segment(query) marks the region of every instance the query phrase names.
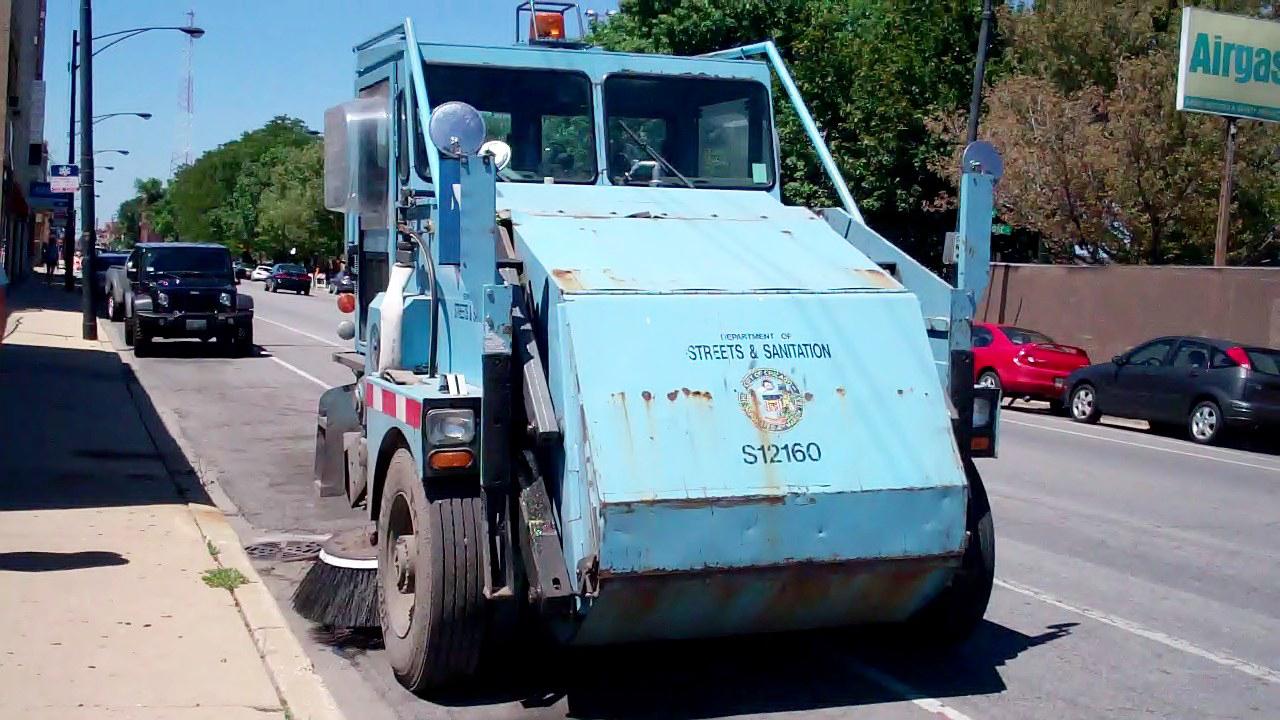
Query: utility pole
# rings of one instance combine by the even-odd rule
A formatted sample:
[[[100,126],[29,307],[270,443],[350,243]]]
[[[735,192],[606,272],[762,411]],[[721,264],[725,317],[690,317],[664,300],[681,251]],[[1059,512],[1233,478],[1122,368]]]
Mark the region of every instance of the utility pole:
[[[83,339],[97,340],[97,329],[94,296],[93,269],[95,264],[96,240],[95,175],[93,171],[94,158],[92,120],[93,114],[92,35],[92,13],[91,0],[81,0],[80,30],[85,39],[80,45],[81,99],[80,108],[81,112],[80,119],[82,135],[80,173],[82,243],[82,285]]]
[[[64,229],[63,258],[65,266],[64,289],[68,292],[74,291],[74,281],[73,270],[75,246],[75,207],[74,196],[71,196],[69,204],[67,218]],[[76,55],[78,47],[78,31],[73,30],[73,40],[71,46],[70,77],[70,86],[71,92],[69,110],[68,151],[67,160],[68,164],[75,164],[75,126],[77,78],[76,73],[78,66]]]
[[[1233,194],[1234,162],[1238,119],[1234,117],[1226,117],[1226,145],[1219,200],[1214,259],[1214,266],[1227,266],[1227,258],[1231,203]]]
[[[993,12],[991,0],[983,0],[983,9],[974,75],[972,95],[967,127],[966,144],[975,142],[977,138],[978,122],[981,106],[982,94],[984,82],[985,66],[988,51],[990,27],[993,17]]]

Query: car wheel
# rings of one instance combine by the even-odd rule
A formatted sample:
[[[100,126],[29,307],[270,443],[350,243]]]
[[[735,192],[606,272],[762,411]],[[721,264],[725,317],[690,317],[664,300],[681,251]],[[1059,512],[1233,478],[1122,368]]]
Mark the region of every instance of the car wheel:
[[[1001,389],[1002,385],[998,374],[992,370],[984,370],[980,375],[976,383],[976,387],[996,389]]]
[[[134,353],[136,357],[144,357],[150,352],[151,339],[146,335],[146,328],[135,314],[131,320],[133,327],[132,337],[133,341]]]
[[[1083,383],[1072,390],[1070,398],[1070,415],[1073,420],[1084,423],[1097,423],[1101,414],[1098,407],[1095,388],[1091,384]]]
[[[124,339],[126,346],[133,347],[136,341],[135,334],[134,318],[128,318],[125,320],[124,335]]]
[[[1188,434],[1194,442],[1201,444],[1213,444],[1221,435],[1223,427],[1223,419],[1219,405],[1214,400],[1204,400],[1195,405],[1188,417]]]

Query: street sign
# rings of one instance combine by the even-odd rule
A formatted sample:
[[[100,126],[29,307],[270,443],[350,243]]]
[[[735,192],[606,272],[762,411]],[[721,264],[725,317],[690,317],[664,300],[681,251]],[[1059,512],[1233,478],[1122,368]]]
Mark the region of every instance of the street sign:
[[[79,191],[80,171],[78,165],[51,165],[50,170],[50,178],[49,182],[51,193],[74,193]]]
[[[37,211],[52,210],[64,210],[71,207],[73,195],[68,193],[53,193],[48,182],[31,181],[29,188],[28,201],[30,206]]]
[[[1269,121],[1280,121],[1280,24],[1270,20],[1219,13],[1184,6],[1182,18],[1177,100],[1177,109]]]

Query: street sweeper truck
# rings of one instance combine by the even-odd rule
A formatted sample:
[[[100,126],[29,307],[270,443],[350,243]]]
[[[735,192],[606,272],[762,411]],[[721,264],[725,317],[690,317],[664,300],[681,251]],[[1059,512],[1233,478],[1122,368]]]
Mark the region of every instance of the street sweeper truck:
[[[904,635],[958,642],[982,619],[993,583],[994,537],[990,507],[972,458],[995,454],[998,394],[973,387],[969,321],[987,278],[992,189],[1002,167],[990,145],[970,145],[964,157],[952,284],[937,277],[867,226],[772,42],[694,57],[609,53],[566,39],[573,3],[521,4],[514,47],[482,47],[421,43],[410,20],[355,47],[354,97],[325,114],[326,202],[346,216],[345,248],[357,291],[337,298],[351,317],[339,329],[354,347],[335,356],[355,377],[320,398],[315,472],[321,494],[344,497],[367,513],[368,527],[332,538],[294,599],[301,613],[325,625],[380,627],[395,677],[422,694],[469,678],[501,622],[532,617],[559,643],[587,645],[760,633],[877,623],[902,623]],[[774,107],[796,114],[842,203],[819,210],[783,205]]]

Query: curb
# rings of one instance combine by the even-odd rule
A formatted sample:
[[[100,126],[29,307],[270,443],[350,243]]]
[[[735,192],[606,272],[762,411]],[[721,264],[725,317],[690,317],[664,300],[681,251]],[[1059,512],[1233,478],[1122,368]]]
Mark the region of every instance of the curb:
[[[295,720],[346,720],[297,638],[289,628],[277,604],[241,546],[239,537],[227,519],[227,515],[239,515],[239,510],[213,478],[206,478],[199,467],[183,468],[190,462],[199,462],[199,457],[182,433],[175,417],[166,409],[152,403],[154,419],[138,408],[140,418],[156,446],[171,481],[189,498],[198,486],[217,506],[188,501],[187,508],[205,541],[219,552],[213,559],[219,566],[238,569],[249,582],[231,591],[245,626],[289,717]],[[116,349],[110,341],[109,322],[98,319],[100,342],[105,350],[117,353],[130,368],[124,379],[132,395],[146,391],[121,350]],[[163,447],[154,440],[159,435],[153,424],[157,419],[177,447]]]

